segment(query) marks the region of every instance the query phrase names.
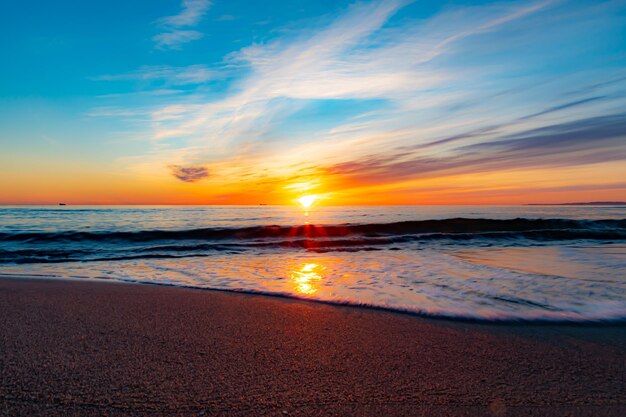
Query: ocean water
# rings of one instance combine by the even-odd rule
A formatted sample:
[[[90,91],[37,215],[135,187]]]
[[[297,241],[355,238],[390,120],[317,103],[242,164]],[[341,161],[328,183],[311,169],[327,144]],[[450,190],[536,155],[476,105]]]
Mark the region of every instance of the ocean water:
[[[296,207],[270,206],[186,206],[182,207],[142,206],[6,206],[0,208],[0,275],[37,276],[115,280],[268,294],[344,304],[390,309],[431,316],[478,320],[603,321],[626,320],[626,207],[590,206],[506,206],[316,207],[307,213]]]

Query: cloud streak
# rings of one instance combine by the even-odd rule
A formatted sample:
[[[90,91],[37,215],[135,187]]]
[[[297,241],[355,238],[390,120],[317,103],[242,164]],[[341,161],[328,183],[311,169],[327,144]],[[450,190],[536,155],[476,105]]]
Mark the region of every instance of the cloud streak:
[[[173,30],[168,32],[164,32],[156,35],[152,38],[155,43],[155,47],[158,49],[169,49],[180,50],[183,44],[185,44],[195,40],[201,39],[204,35],[200,32],[195,30]]]
[[[147,81],[151,82],[158,81],[162,82],[167,85],[182,85],[201,84],[219,77],[219,73],[209,68],[205,65],[194,65],[183,67],[176,67],[162,65],[158,66],[144,66],[135,71],[123,74],[111,75],[103,75],[91,78],[100,81]]]
[[[209,0],[183,0],[182,3],[183,8],[179,14],[165,17],[159,20],[160,23],[166,26],[178,27],[185,26],[196,26],[208,10],[213,3]]]
[[[358,182],[368,183],[375,182],[383,183],[392,180],[427,178],[439,175],[454,175],[529,168],[572,166],[622,160],[626,159],[626,148],[623,143],[626,138],[626,114],[622,113],[608,116],[602,116],[542,127],[504,136],[495,140],[455,148],[448,156],[420,156],[400,151],[382,156],[370,156],[328,167],[326,174],[347,177]]]
[[[178,14],[162,18],[158,20],[157,24],[167,30],[152,37],[157,49],[181,49],[182,45],[200,39],[204,36],[202,32],[188,28],[197,26],[212,4],[211,0],[182,0],[182,10]]]

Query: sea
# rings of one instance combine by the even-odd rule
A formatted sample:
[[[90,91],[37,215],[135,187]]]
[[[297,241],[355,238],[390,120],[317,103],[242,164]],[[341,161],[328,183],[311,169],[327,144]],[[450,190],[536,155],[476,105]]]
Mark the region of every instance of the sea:
[[[411,313],[424,316],[479,321],[609,322],[626,320],[626,206],[454,206],[314,207],[309,210],[286,206],[67,206],[0,206],[0,276],[58,278],[119,281],[271,295]]]

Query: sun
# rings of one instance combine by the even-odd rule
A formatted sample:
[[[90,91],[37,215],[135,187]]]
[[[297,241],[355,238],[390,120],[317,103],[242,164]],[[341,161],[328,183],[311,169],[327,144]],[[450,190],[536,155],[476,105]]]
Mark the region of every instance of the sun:
[[[317,198],[317,196],[313,195],[307,195],[300,197],[297,201],[306,209],[308,209],[313,203]]]

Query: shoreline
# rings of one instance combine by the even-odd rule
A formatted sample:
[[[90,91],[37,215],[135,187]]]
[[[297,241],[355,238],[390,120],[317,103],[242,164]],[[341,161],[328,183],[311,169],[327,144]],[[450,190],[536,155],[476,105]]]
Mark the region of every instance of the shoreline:
[[[28,275],[6,274],[0,273],[0,279],[52,280],[59,281],[110,283],[132,285],[142,285],[171,288],[231,294],[238,294],[262,297],[266,297],[289,301],[299,301],[307,303],[317,303],[330,306],[360,309],[412,317],[420,319],[449,322],[503,326],[566,326],[581,327],[626,326],[626,317],[615,319],[588,319],[584,320],[568,319],[559,320],[548,318],[529,319],[525,318],[506,318],[490,319],[426,313],[367,304],[356,304],[348,302],[339,302],[301,297],[296,295],[268,292],[192,286],[193,285],[180,285],[167,283],[149,282],[111,278],[73,277],[46,275]]]
[[[589,415],[617,416],[626,413],[625,373],[626,323],[480,323],[421,317],[414,314],[220,290],[203,290],[161,285],[135,285],[118,281],[86,281],[55,278],[0,278],[0,414],[84,415],[89,413],[113,415],[323,415],[330,414],[367,415]]]

